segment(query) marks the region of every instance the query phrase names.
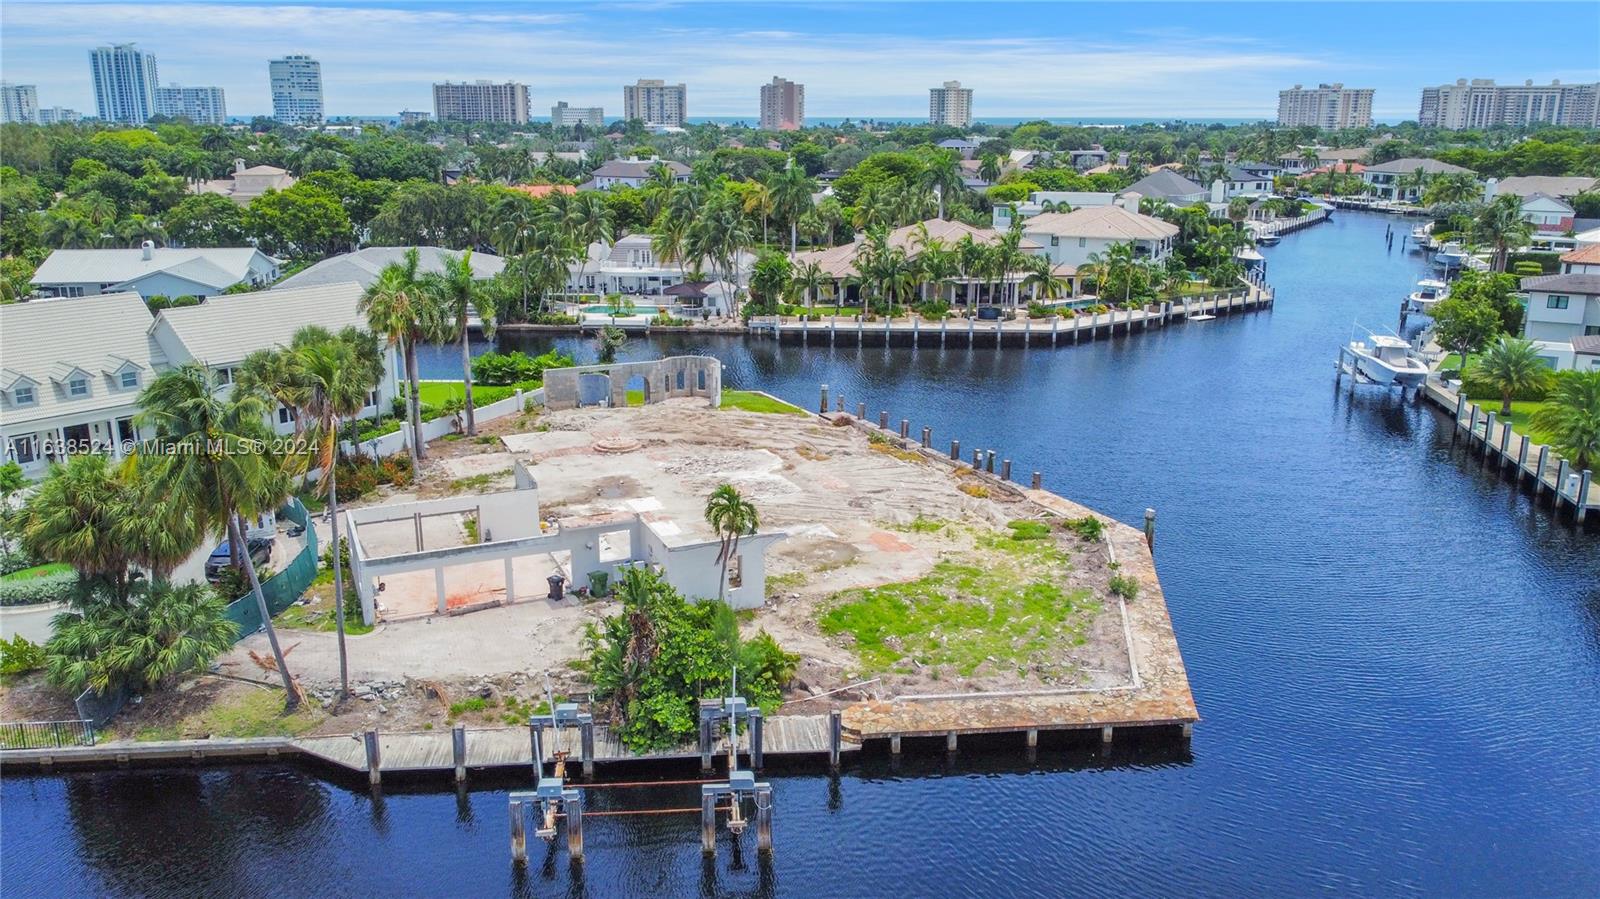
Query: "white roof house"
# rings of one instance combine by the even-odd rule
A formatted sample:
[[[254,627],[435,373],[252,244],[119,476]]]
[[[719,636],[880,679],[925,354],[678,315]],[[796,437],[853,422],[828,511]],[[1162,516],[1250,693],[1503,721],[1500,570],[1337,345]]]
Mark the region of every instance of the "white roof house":
[[[681,283],[698,269],[708,275],[715,274],[710,260],[702,260],[698,265],[692,261],[680,262],[661,258],[653,251],[651,234],[637,233],[622,237],[613,244],[598,242],[589,245],[584,262],[569,264],[569,288],[572,292],[587,294],[617,294],[659,296],[667,288]],[[735,274],[741,284],[754,264],[755,255],[741,250],[734,261]]]
[[[278,290],[354,281],[364,288],[369,287],[388,264],[402,262],[408,247],[368,247],[354,252],[342,254],[325,259],[279,282],[274,289]],[[419,259],[418,274],[428,274],[442,272],[445,256],[459,256],[460,252],[437,247],[417,246]],[[473,251],[469,262],[477,279],[489,279],[500,273],[505,267],[505,261],[501,256]]]
[[[235,159],[235,172],[228,178],[203,181],[194,186],[194,193],[213,193],[228,197],[241,206],[249,205],[250,201],[270,190],[284,190],[294,185],[298,180],[285,169],[268,165],[246,167],[242,159]]]
[[[664,165],[671,171],[674,183],[686,183],[692,170],[681,162],[652,158],[613,159],[604,163],[592,173],[591,179],[580,186],[580,190],[607,189],[618,186],[640,187],[652,178],[652,170],[658,165]]]
[[[162,248],[147,240],[141,248],[119,249],[61,249],[53,251],[32,277],[31,284],[38,293],[47,297],[80,297],[132,291],[142,296],[212,296],[241,282],[264,287],[277,277],[281,261],[250,247],[224,248]]]
[[[220,383],[232,383],[233,369],[254,351],[288,346],[299,329],[313,324],[334,333],[346,327],[368,328],[365,317],[358,309],[364,288],[354,281],[298,288],[283,288],[253,293],[214,297],[196,306],[163,309],[148,330],[169,364],[175,366],[196,360],[214,371]],[[399,362],[394,348],[384,345],[385,373],[362,415],[384,407],[398,392]],[[294,420],[280,408],[275,423],[280,431],[292,430]]]
[[[1113,244],[1132,243],[1137,256],[1153,261],[1163,260],[1173,249],[1179,230],[1176,226],[1163,220],[1136,212],[1141,197],[1135,193],[1127,193],[1118,198],[1117,204],[1082,208],[1065,213],[1043,213],[1024,222],[1023,231],[1026,237],[1041,246],[1040,252],[1058,265],[1081,266],[1092,256],[1105,253]]]
[[[59,460],[72,453],[106,448],[119,457],[137,436],[132,421],[139,392],[166,362],[163,352],[149,334],[153,316],[137,293],[125,292],[72,300],[46,300],[0,305],[0,457],[18,462],[30,476],[41,473],[50,460]]]

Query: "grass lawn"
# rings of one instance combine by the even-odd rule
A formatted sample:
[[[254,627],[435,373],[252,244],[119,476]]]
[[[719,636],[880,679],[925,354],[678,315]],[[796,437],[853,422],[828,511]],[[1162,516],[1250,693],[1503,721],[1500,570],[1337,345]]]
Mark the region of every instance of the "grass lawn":
[[[72,566],[62,563],[46,563],[0,576],[0,580],[7,581],[22,581],[62,573],[69,573],[73,571]]]
[[[1519,434],[1527,434],[1536,444],[1549,444],[1553,440],[1549,435],[1535,428],[1532,424],[1531,419],[1534,412],[1543,406],[1543,402],[1533,401],[1513,401],[1511,422],[1515,431]],[[1476,401],[1484,412],[1492,411],[1496,414],[1498,423],[1505,420],[1500,416],[1501,404],[1498,399],[1480,399]]]
[[[291,715],[284,715],[284,696],[279,690],[253,689],[233,700],[221,702],[176,723],[142,729],[133,737],[139,741],[174,740],[207,735],[215,737],[236,738],[302,735],[316,728],[325,717],[322,711],[309,702],[304,703]]]
[[[761,413],[790,414],[805,414],[804,410],[791,404],[752,391],[730,390],[722,390],[721,408]],[[632,397],[630,392],[630,404],[632,404]]]
[[[419,396],[423,404],[435,408],[441,408],[452,398],[464,403],[464,381],[419,381]],[[542,382],[525,382],[519,385],[503,386],[474,385],[474,405],[480,407],[513,396],[518,386],[526,391],[530,391],[540,386]]]
[[[1071,566],[1066,552],[1049,539],[1032,539],[1021,531],[1014,535],[985,533],[978,537],[978,550],[964,559],[940,561],[929,575],[913,581],[839,593],[823,610],[818,621],[824,634],[852,636],[863,675],[887,671],[910,672],[913,660],[924,667],[949,668],[966,677],[986,662],[1022,670],[1060,666],[1059,647],[1083,644],[1085,627],[1100,607],[1088,589],[1068,590],[1061,587]]]

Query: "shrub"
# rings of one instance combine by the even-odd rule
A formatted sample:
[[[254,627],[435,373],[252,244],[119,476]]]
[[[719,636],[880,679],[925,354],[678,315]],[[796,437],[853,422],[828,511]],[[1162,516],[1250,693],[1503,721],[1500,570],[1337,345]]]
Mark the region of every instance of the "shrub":
[[[573,366],[573,358],[553,351],[532,358],[519,350],[504,354],[496,352],[486,353],[475,358],[472,364],[473,383],[495,386],[508,386],[521,382],[542,380],[543,371],[548,368]]]
[[[1058,311],[1054,308],[1045,306],[1044,304],[1037,302],[1030,302],[1027,306],[1027,314],[1030,319],[1042,319],[1054,316]]]
[[[940,299],[935,299],[918,304],[915,309],[920,317],[927,320],[941,320],[949,317],[951,309],[950,305],[947,301]]]
[[[649,320],[650,327],[657,327],[674,328],[687,327],[691,324],[689,320],[685,318],[680,318],[672,316],[662,310]]]
[[[1139,591],[1139,582],[1129,575],[1117,574],[1111,577],[1108,585],[1111,593],[1129,601],[1135,600]]]
[[[28,673],[41,669],[45,666],[45,654],[43,648],[31,642],[18,633],[9,642],[0,638],[0,676],[9,677]]]
[[[565,326],[579,324],[579,319],[575,316],[553,312],[544,312],[530,315],[528,323],[532,324]]]
[[[1097,542],[1102,539],[1105,527],[1103,521],[1092,515],[1087,515],[1080,518],[1064,520],[1062,526],[1074,532],[1085,542]]]
[[[55,634],[45,646],[47,672],[51,683],[75,693],[89,687],[103,693],[126,687],[136,690],[173,684],[185,672],[204,669],[216,656],[232,647],[238,632],[235,624],[224,616],[225,604],[207,586],[195,585],[144,584],[132,603],[103,602],[90,605],[84,614],[65,614],[55,617]]]
[[[23,579],[0,581],[0,606],[19,606],[68,601],[78,593],[79,579],[75,572],[69,571]]]

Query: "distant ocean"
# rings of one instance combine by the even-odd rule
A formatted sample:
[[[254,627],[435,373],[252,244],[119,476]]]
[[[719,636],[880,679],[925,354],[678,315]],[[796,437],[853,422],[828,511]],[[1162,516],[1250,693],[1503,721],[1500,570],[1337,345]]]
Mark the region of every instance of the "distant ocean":
[[[1199,117],[1099,116],[1072,117],[1050,116],[1028,116],[1024,117],[980,117],[974,121],[981,124],[1013,126],[1023,123],[1042,120],[1058,125],[1097,125],[1117,127],[1150,123],[1165,124],[1180,122],[1204,125],[1239,125],[1266,121],[1266,118],[1235,117],[1223,118]],[[881,124],[924,124],[924,119],[905,116],[850,116],[846,117],[814,116],[807,118],[807,124],[817,126],[834,126],[850,121],[858,123],[869,121]],[[754,116],[707,116],[689,118],[693,124],[713,123],[723,125],[745,125],[754,127],[757,121]],[[329,123],[372,122],[394,125],[398,123],[400,117],[394,115],[330,116]],[[544,123],[551,121],[549,116],[532,116],[529,121]],[[231,122],[249,123],[251,117],[230,117]],[[621,120],[615,117],[607,117],[607,124]]]

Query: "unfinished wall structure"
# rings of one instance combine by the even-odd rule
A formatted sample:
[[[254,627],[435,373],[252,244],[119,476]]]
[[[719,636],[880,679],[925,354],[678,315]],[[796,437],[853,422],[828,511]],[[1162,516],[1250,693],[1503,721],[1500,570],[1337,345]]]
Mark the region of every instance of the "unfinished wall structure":
[[[549,369],[544,372],[544,403],[551,411],[587,406],[627,406],[630,384],[642,390],[644,403],[651,404],[672,397],[704,397],[714,406],[719,406],[721,397],[721,363],[716,358],[705,356],[673,356],[654,361],[619,363]]]

